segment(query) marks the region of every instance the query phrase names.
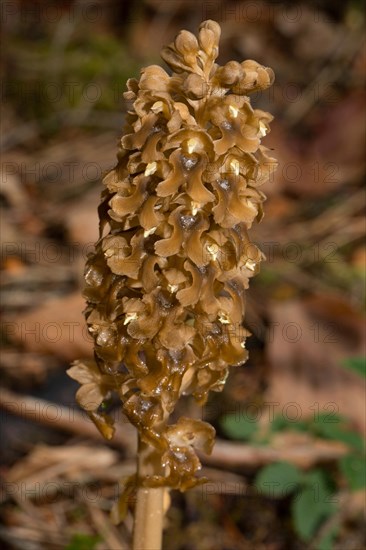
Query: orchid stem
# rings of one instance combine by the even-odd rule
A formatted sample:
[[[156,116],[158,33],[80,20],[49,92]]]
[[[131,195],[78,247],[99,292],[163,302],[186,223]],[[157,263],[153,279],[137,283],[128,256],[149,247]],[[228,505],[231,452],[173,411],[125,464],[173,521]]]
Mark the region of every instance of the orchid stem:
[[[134,525],[133,550],[161,550],[162,546],[163,511],[164,491],[164,487],[153,488],[149,487],[140,487],[137,491],[137,500],[135,512]]]
[[[165,487],[139,487],[137,490],[137,498],[134,519],[133,550],[161,550],[162,546],[163,516],[164,518],[164,499]],[[151,448],[139,439],[138,462],[138,480],[143,479],[145,475],[151,475],[160,473],[161,465],[156,461]]]

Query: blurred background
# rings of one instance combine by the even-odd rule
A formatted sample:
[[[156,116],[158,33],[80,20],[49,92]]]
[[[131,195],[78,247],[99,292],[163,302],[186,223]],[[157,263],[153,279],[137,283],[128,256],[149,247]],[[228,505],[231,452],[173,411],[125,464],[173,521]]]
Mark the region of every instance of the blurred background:
[[[246,325],[253,335],[248,342],[250,360],[232,371],[223,393],[214,395],[200,411],[189,399],[181,405],[180,414],[198,414],[216,427],[218,438],[213,456],[202,458],[203,472],[211,481],[185,494],[174,494],[166,522],[164,546],[167,550],[251,550],[320,549],[360,550],[366,547],[364,530],[365,498],[364,440],[366,429],[364,344],[365,236],[363,175],[365,171],[364,15],[362,1],[310,1],[138,0],[2,1],[1,229],[1,303],[2,525],[0,535],[4,548],[90,550],[128,549],[132,520],[130,511],[123,526],[113,526],[108,515],[123,486],[123,479],[134,471],[135,435],[123,419],[115,441],[106,445],[73,401],[77,385],[64,374],[72,360],[92,355],[92,346],[84,327],[82,290],[84,261],[97,236],[97,210],[103,173],[114,166],[124,118],[123,94],[126,80],[148,64],[163,64],[158,53],[182,28],[195,32],[203,19],[215,19],[223,26],[219,61],[254,59],[274,69],[277,78],[271,90],[253,96],[254,105],[275,114],[272,130],[265,141],[280,165],[263,189],[268,197],[264,222],[251,233],[268,258],[249,290]]]

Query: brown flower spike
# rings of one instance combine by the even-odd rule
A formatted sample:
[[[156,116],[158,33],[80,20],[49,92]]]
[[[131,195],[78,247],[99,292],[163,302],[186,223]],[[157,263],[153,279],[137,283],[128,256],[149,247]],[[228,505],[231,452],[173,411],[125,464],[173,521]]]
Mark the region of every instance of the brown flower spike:
[[[210,452],[214,442],[214,429],[205,422],[182,417],[174,424],[167,423],[180,396],[192,394],[199,403],[204,403],[210,391],[222,391],[230,366],[239,366],[246,360],[245,331],[241,326],[245,310],[245,291],[262,258],[260,250],[250,242],[248,232],[254,220],[261,220],[264,195],[257,188],[267,180],[276,163],[260,141],[268,131],[272,116],[251,106],[248,94],[269,87],[274,80],[273,71],[251,60],[241,62],[231,61],[220,67],[216,62],[221,27],[214,20],[201,23],[197,38],[188,31],[181,31],[173,43],[162,50],[162,58],[174,72],[170,75],[157,65],[142,69],[140,80],[129,79],[125,96],[132,103],[116,166],[104,179],[105,188],[99,210],[101,236],[87,262],[85,275],[86,321],[95,343],[95,362],[76,362],[68,374],[82,384],[77,393],[77,401],[88,413],[106,438],[113,437],[113,420],[101,411],[103,402],[113,391],[118,393],[125,414],[139,432],[141,453],[156,465],[135,481],[141,486],[165,486],[184,490],[202,481],[194,476],[201,466],[194,449]]]

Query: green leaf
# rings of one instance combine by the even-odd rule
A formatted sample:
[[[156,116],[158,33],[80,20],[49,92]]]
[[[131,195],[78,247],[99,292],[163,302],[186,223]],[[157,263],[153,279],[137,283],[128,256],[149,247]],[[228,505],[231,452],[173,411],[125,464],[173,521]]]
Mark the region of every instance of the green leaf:
[[[364,357],[355,357],[353,358],[349,358],[343,361],[343,365],[347,368],[354,371],[355,372],[365,378],[366,378],[366,358]]]
[[[99,536],[86,534],[74,534],[70,542],[66,547],[65,550],[93,550],[97,544],[101,540]]]
[[[348,419],[334,412],[323,412],[318,415],[317,414],[317,418],[312,420],[311,423],[311,427],[315,427],[320,424],[346,424]]]
[[[303,478],[303,482],[304,486],[313,488],[314,494],[314,498],[318,500],[327,504],[331,504],[335,510],[335,503],[338,502],[334,493],[338,489],[334,482],[333,476],[329,472],[322,469],[317,469],[315,468],[304,474]]]
[[[327,501],[327,497],[321,496],[320,493],[316,487],[306,486],[294,499],[292,503],[292,516],[295,530],[300,538],[306,542],[310,541],[323,520],[332,515],[334,511],[334,507],[332,503]]]
[[[352,454],[340,458],[339,464],[341,471],[345,477],[349,486],[351,490],[355,491],[366,487],[366,474],[365,457],[360,456]]]
[[[256,477],[255,484],[259,491],[263,493],[264,495],[276,498],[280,497],[284,497],[295,491],[295,490],[301,482],[302,478],[302,472],[295,466],[286,462],[277,462],[279,463],[272,464],[263,468]]]
[[[308,424],[310,423],[304,421],[292,422],[288,420],[282,415],[276,415],[270,425],[270,429],[272,433],[280,432],[286,430],[290,430],[300,432],[307,432],[309,428]]]
[[[317,550],[332,550],[334,541],[338,534],[339,530],[339,526],[337,525],[329,529],[329,530],[320,540],[317,547]]]
[[[251,440],[258,430],[258,426],[257,422],[252,420],[248,417],[235,414],[227,414],[221,419],[220,424],[222,428],[225,433],[230,439],[239,440]]]
[[[320,498],[324,498],[330,495],[330,491],[328,485],[328,479],[326,474],[323,470],[315,468],[307,472],[303,477],[303,482],[305,486],[313,487],[316,491],[316,493]]]
[[[364,450],[364,441],[362,437],[357,433],[348,428],[347,424],[343,423],[341,424],[333,422],[326,421],[326,419],[322,419],[322,421],[314,423],[312,427],[314,433],[324,438],[338,441],[342,442],[351,447],[360,451]]]

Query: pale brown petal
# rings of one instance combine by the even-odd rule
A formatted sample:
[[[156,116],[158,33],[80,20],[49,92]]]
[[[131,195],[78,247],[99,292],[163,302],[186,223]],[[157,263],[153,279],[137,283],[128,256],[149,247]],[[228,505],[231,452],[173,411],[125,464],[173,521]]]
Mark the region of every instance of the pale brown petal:
[[[182,227],[180,222],[180,218],[183,207],[180,207],[173,211],[168,220],[170,225],[172,226],[172,231],[170,237],[157,241],[154,246],[156,253],[160,256],[167,257],[176,254],[180,251],[183,241],[184,235]]]
[[[163,91],[165,92],[168,91],[170,78],[168,74],[161,67],[156,65],[153,65],[142,69],[140,78],[139,85],[142,90],[150,90],[154,92]]]
[[[72,367],[67,370],[68,375],[75,380],[81,384],[85,384],[89,383],[94,382],[96,377],[100,376],[100,372],[97,366],[93,360],[85,360],[83,361],[75,361]]]
[[[99,407],[103,400],[105,396],[100,387],[99,387],[94,383],[89,383],[81,386],[78,390],[76,394],[76,398],[79,404],[83,409],[87,411],[91,411],[95,410]]]
[[[192,446],[199,450],[203,451],[210,455],[214,444],[215,431],[213,427],[209,424],[200,420],[193,419],[185,417],[180,417],[176,424],[172,425],[167,428],[166,436],[170,443],[178,447],[181,446]]]
[[[200,293],[203,282],[203,275],[193,263],[187,260],[184,264],[184,269],[191,273],[192,283],[188,286],[176,293],[177,298],[183,307],[195,305],[198,301],[200,297]]]
[[[128,197],[122,196],[118,193],[111,199],[110,204],[112,210],[119,218],[123,218],[127,214],[134,212],[139,208],[144,201],[146,196],[146,189],[149,179],[143,175],[139,175],[134,178],[132,190],[132,194]]]

